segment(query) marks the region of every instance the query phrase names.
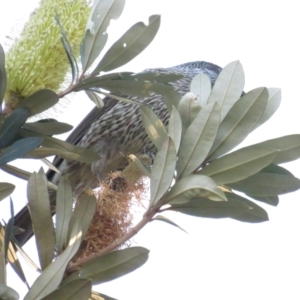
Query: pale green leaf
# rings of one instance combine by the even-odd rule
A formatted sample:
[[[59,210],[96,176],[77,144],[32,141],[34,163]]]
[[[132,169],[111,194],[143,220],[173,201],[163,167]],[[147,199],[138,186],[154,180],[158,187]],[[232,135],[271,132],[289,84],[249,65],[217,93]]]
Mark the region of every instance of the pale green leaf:
[[[168,137],[168,135],[163,123],[162,122],[153,111],[153,110],[145,106],[141,106],[143,107],[140,107],[143,124],[148,135],[151,140],[158,150],[159,150]]]
[[[55,120],[51,119],[50,120],[44,119],[46,120],[41,120],[37,122],[31,123],[27,123],[22,127],[25,129],[36,132],[37,133],[47,135],[56,135],[64,133],[69,131],[74,127],[66,123],[59,122]]]
[[[188,93],[183,96],[179,102],[178,106],[178,110],[181,118],[182,124],[182,136],[183,138],[186,132],[186,131],[189,126],[200,112],[201,108],[200,104],[196,101],[196,96],[192,93]]]
[[[211,178],[203,175],[198,175],[189,175],[177,181],[170,191],[166,196],[164,200],[164,204],[178,204],[188,202],[190,199],[198,197],[206,197],[214,201],[226,201],[226,197],[222,190],[221,190]]]
[[[130,28],[118,41],[116,41],[106,53],[96,68],[92,73],[92,76],[102,71],[107,72],[122,66],[130,61],[143,51],[152,41],[157,33],[160,25],[160,16],[154,15],[149,17],[149,24],[148,26],[141,22],[137,23]]]
[[[88,90],[97,87],[111,92],[118,95],[123,95],[139,97],[150,97],[154,93],[163,95],[167,94],[171,94],[174,90],[172,86],[164,84],[158,83],[154,83],[147,81],[137,81],[118,79],[120,80],[110,80],[104,79],[100,76],[98,77],[89,77],[85,79],[80,82],[75,86],[74,85],[73,91]],[[99,92],[104,94],[102,91]]]
[[[83,65],[83,70],[86,71],[92,64],[99,55],[103,49],[106,43],[108,35],[107,34],[107,29],[112,19],[116,20],[119,18],[123,10],[125,4],[125,0],[97,0],[99,1],[94,1],[92,10],[86,27],[86,32],[82,44],[81,58]]]
[[[93,285],[98,284],[112,280],[127,274],[135,270],[141,266],[148,260],[149,250],[142,247],[132,247],[126,249],[118,250],[111,252],[93,260],[87,263],[69,277],[68,280],[72,280],[79,277],[82,278],[88,278],[92,280]]]
[[[14,246],[27,264],[35,271],[41,273],[41,270],[35,263],[27,254],[23,249],[17,242],[15,238],[16,237],[12,237],[12,239],[14,242]],[[26,281],[23,282],[28,285]],[[24,232],[24,230],[20,231],[23,232]],[[25,276],[24,277],[25,279]]]
[[[208,104],[207,103],[209,96],[211,92],[211,81],[209,77],[204,73],[201,73],[197,75],[192,79],[190,87],[190,91],[197,96],[197,100],[201,107],[203,107]]]
[[[180,204],[173,205],[167,210],[172,210],[189,215],[198,217],[213,218],[223,218],[232,217],[243,213],[251,209],[249,206],[235,199],[230,198],[226,201],[212,201],[203,197],[198,198],[193,198],[187,202]]]
[[[1,286],[3,289],[3,285],[5,285],[7,280],[6,268],[6,264],[4,256],[4,248],[1,242],[0,244],[0,297],[1,295]]]
[[[30,112],[30,116],[32,116],[40,113],[52,107],[56,104],[58,103],[59,99],[58,95],[54,92],[51,90],[47,89],[43,89],[36,92],[25,99],[18,104],[17,108],[22,107],[26,107],[28,108]]]
[[[15,142],[9,147],[6,148],[1,152],[0,157],[0,166],[6,164],[6,163],[16,159],[19,158],[23,157],[26,153],[34,149],[40,145],[42,143],[43,139],[38,137],[30,137],[26,138],[20,139]]]
[[[6,78],[5,61],[5,53],[3,48],[1,44],[0,46],[0,108],[2,105],[2,103],[6,89]]]
[[[207,103],[217,102],[220,104],[221,110],[221,120],[223,120],[226,115],[236,101],[241,97],[243,90],[245,82],[243,67],[239,61],[234,61],[225,66],[219,75],[213,87]]]
[[[175,170],[176,162],[176,151],[174,143],[170,137],[166,139],[166,140],[158,151],[155,158],[151,171],[150,182],[150,206],[152,206],[162,198],[162,197],[167,191],[169,189],[173,179]]]
[[[59,254],[67,242],[68,229],[72,214],[73,199],[73,195],[71,186],[70,182],[66,176],[62,176],[59,182],[57,191],[56,202],[56,231],[55,229],[56,237],[56,247]]]
[[[230,183],[238,181],[246,178],[260,171],[260,170],[273,162],[277,154],[276,150],[260,146],[261,145],[254,145],[252,146],[246,147],[230,153],[212,161],[209,165],[205,166],[202,170],[199,171],[199,174],[210,176],[218,185]]]
[[[77,279],[61,286],[56,290],[47,296],[42,299],[45,300],[51,300],[55,299],[64,300],[88,300],[90,295],[91,295],[91,291],[92,285],[90,280],[82,278],[83,279]]]
[[[54,254],[55,244],[55,237],[54,228],[50,206],[48,191],[46,183],[47,179],[46,179],[45,175],[34,172],[29,179],[27,189],[28,205],[32,222],[33,229],[35,236],[39,259],[42,270],[43,270],[52,262]]]
[[[13,184],[4,182],[0,182],[0,200],[2,200],[9,196],[13,191],[14,191],[15,187]]]
[[[8,146],[12,143],[16,136],[16,135],[21,128],[25,123],[27,119],[29,116],[29,110],[26,108],[19,108],[14,111],[6,118],[5,118],[0,131],[0,148],[4,148]]]
[[[249,200],[234,193],[226,193],[226,196],[229,202],[231,198],[232,199],[237,200],[241,202],[250,207],[250,209],[240,214],[231,217],[231,218],[244,222],[253,223],[257,223],[264,222],[269,220],[267,212],[264,209],[253,202]]]
[[[16,254],[16,252],[12,244],[13,243],[9,243],[7,251],[7,260],[10,264],[12,268],[23,282],[26,284],[27,284],[26,280],[22,267],[18,258]],[[5,233],[4,228],[3,228],[0,223],[0,248],[2,243],[3,247],[4,248]]]
[[[58,256],[56,260],[49,265],[36,280],[29,291],[23,300],[41,299],[57,289],[63,277],[66,268],[69,262],[78,250],[81,243],[81,232],[80,223],[79,221],[74,224],[70,237],[69,243],[65,250]]]
[[[18,293],[13,289],[9,287],[2,283],[0,283],[0,299],[6,300],[19,300],[20,298]]]
[[[201,165],[206,158],[212,146],[215,139],[217,133],[220,120],[220,109],[219,104],[215,102],[207,105],[203,108],[201,110],[193,121],[187,129],[180,147],[178,155],[178,160],[177,167],[178,177],[187,175],[191,173]]]
[[[158,216],[154,216],[156,217],[152,219],[152,221],[159,220],[157,221],[162,221],[178,228],[186,233],[187,233],[186,231],[174,222],[167,218],[161,215],[156,215]]]
[[[300,136],[299,134],[295,134],[293,135],[289,135],[269,140],[260,143],[253,146],[258,146],[271,148],[277,151],[278,151],[277,155],[273,162],[271,163],[275,164],[279,164],[288,162],[299,158],[300,156]]]
[[[53,165],[55,164],[53,164],[48,160],[46,158],[42,158],[41,161],[50,169],[57,173],[60,173],[60,170]]]
[[[182,130],[182,124],[181,120],[180,115],[177,109],[173,105],[168,125],[168,133],[169,135],[172,139],[174,143],[177,154],[180,146]]]
[[[79,219],[81,228],[82,234],[82,238],[84,238],[92,220],[96,210],[96,199],[94,195],[88,195],[88,194],[84,192],[82,193],[81,193],[76,202],[76,205],[70,221],[69,232],[70,233],[75,224]]]
[[[85,92],[89,98],[89,99],[93,101],[95,105],[99,108],[103,107],[104,103],[103,105],[103,101],[97,94],[97,93],[90,90],[85,90]]]
[[[274,196],[278,195],[292,192],[298,190],[300,187],[300,180],[292,176],[268,173],[263,173],[259,172],[243,180],[235,182],[228,184],[229,187],[235,190],[237,190],[253,196]]]
[[[149,81],[155,83],[167,83],[176,81],[183,78],[185,76],[181,73],[175,73],[177,72],[168,73],[170,72],[164,73],[156,70],[152,72],[152,69],[147,69],[143,71],[138,73],[131,73],[127,72],[117,73],[121,75],[119,79],[139,81]]]
[[[256,125],[254,129],[255,129],[260,126],[272,117],[272,115],[276,112],[280,105],[281,99],[281,90],[278,88],[268,88],[268,92],[269,96],[268,102],[265,110],[263,114],[260,119]]]
[[[279,198],[276,194],[276,196],[259,196],[248,194],[246,195],[254,199],[255,200],[260,201],[273,206],[277,206],[279,203]]]
[[[230,151],[244,140],[253,129],[261,117],[264,111],[268,101],[268,93],[266,88],[257,88],[244,95],[241,99],[234,103],[232,107],[221,123],[213,146],[210,152],[208,160],[210,160]]]

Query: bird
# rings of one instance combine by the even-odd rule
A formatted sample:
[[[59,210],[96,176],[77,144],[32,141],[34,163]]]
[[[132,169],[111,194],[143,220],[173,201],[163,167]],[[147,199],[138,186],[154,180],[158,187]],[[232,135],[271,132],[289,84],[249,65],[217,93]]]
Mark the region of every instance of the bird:
[[[121,170],[125,168],[128,163],[127,155],[134,154],[134,155],[147,154],[150,156],[155,156],[156,148],[149,138],[143,125],[140,109],[138,105],[122,102],[108,96],[103,99],[104,106],[100,108],[95,107],[91,111],[73,131],[69,136],[66,141],[72,144],[94,150],[100,156],[99,160],[91,164],[87,164],[75,161],[69,161],[59,158],[54,159],[53,164],[60,170],[62,174],[67,174],[74,188],[74,196],[78,195],[83,191],[96,188],[99,184],[99,180],[104,180],[109,172]],[[194,61],[167,68],[146,69],[144,72],[150,71],[151,72],[167,74],[178,73],[182,75],[181,79],[168,83],[182,96],[189,92],[192,79],[198,74],[203,73],[209,77],[213,86],[222,68],[215,64],[204,61]],[[22,228],[24,232],[15,236],[17,242],[21,246],[26,243],[33,234],[32,226],[29,212],[26,206],[15,217],[15,226]],[[148,97],[134,98],[136,100],[149,106],[163,122],[167,126],[169,118],[169,113],[161,95],[154,94]],[[47,174],[48,180],[56,184],[60,175],[51,170]]]

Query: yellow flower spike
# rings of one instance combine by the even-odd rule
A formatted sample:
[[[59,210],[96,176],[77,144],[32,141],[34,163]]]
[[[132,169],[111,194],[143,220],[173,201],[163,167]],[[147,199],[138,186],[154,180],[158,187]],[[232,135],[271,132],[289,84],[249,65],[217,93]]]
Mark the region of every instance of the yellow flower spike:
[[[32,14],[21,35],[9,51],[6,56],[7,88],[5,96],[5,105],[6,112],[13,110],[22,100],[38,90],[46,88],[57,92],[64,80],[66,75],[70,68],[70,65],[61,41],[61,31],[55,19],[55,12],[56,12],[64,29],[75,56],[78,57],[80,44],[84,35],[86,25],[90,10],[90,1],[84,0],[41,0],[40,5]]]

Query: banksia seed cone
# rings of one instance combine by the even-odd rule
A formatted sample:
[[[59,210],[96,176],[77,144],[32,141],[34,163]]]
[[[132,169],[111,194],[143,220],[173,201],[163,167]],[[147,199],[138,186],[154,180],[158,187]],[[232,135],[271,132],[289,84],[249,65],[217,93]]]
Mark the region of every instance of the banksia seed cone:
[[[70,44],[76,57],[79,55],[79,50],[80,44],[84,35],[85,28],[90,11],[90,8],[86,0],[42,0],[39,7],[33,12],[20,37],[14,44],[7,54],[6,59],[7,81],[7,88],[5,97],[6,107],[6,111],[14,110],[17,104],[30,95],[38,90],[46,88],[57,91],[63,82],[70,66],[61,41],[61,31],[55,19],[55,12],[56,12],[67,35]]]

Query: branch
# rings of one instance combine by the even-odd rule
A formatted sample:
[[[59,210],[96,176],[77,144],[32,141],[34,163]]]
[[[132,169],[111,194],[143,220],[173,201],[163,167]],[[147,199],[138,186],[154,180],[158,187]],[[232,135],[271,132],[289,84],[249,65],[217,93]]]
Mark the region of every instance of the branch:
[[[157,213],[158,209],[159,208],[153,207],[145,213],[141,221],[126,234],[124,235],[120,238],[97,253],[91,255],[83,259],[75,266],[70,267],[66,269],[66,274],[70,274],[76,271],[84,265],[94,259],[102,256],[116,249],[137,234],[147,223],[152,221],[153,216]]]

